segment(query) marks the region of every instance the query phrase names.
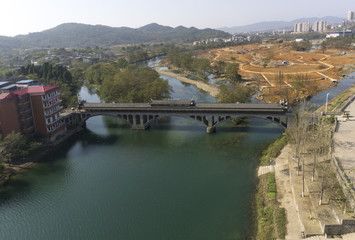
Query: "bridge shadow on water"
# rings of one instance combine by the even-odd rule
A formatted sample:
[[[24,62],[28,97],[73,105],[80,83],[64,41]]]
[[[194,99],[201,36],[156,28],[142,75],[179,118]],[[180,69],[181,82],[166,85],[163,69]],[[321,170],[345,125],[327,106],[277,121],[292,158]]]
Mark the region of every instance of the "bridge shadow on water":
[[[83,129],[85,130],[80,133],[79,132],[78,138],[74,141],[80,141],[82,147],[84,147],[84,148],[94,144],[97,145],[112,145],[116,143],[119,139],[119,135],[118,135],[114,133],[110,133],[107,135],[102,135],[98,133],[96,133],[88,129]]]
[[[245,133],[253,131],[259,133],[271,133],[277,131],[277,130],[282,131],[282,128],[278,125],[270,122],[270,121],[262,119],[254,120],[256,119],[245,119],[239,125],[234,125],[231,121],[227,121],[219,124],[216,127],[216,133],[221,132],[219,133],[238,132]],[[195,121],[187,118],[179,117],[174,117],[170,118],[164,118],[160,119],[156,122],[151,123],[150,131],[165,131],[172,130],[177,131],[206,132],[206,126],[201,123]]]
[[[166,117],[155,120],[151,122],[150,127],[145,131],[176,131],[201,132],[206,132],[206,126],[200,122],[195,120],[184,117],[176,116]],[[279,125],[272,123],[268,120],[256,118],[245,118],[241,124],[235,125],[229,120],[222,123],[216,125],[216,133],[221,132],[250,132],[250,131],[262,133],[270,133],[276,130],[282,131],[282,129]],[[109,116],[105,116],[103,119],[103,123],[107,129],[116,130],[126,130],[132,128],[129,124],[123,120],[118,118]],[[103,136],[99,133],[95,133],[94,128],[93,131],[87,129],[85,130],[91,132],[94,143],[96,141],[95,137],[101,138],[99,142],[105,143],[109,144],[118,139],[114,139],[118,136],[111,132],[109,136]],[[90,139],[83,139],[86,141],[90,141]],[[131,130],[134,131],[143,131],[141,130]]]

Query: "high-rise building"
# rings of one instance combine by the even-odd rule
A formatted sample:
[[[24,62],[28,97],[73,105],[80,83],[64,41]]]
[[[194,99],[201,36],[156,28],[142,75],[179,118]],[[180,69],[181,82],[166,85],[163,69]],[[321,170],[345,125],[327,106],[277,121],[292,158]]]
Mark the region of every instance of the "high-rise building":
[[[297,33],[309,32],[310,28],[310,23],[306,22],[304,23],[296,23],[294,26],[294,32]]]
[[[302,23],[295,23],[294,28],[294,32],[297,32],[295,33],[300,32],[301,32],[302,27]]]
[[[325,21],[321,20],[323,21],[318,21],[314,22],[312,29],[315,32],[322,32],[326,30],[326,26],[327,26]]]
[[[62,109],[60,105],[61,101],[60,98],[59,87],[51,86],[33,86],[7,93],[0,94],[0,135],[5,136],[13,131],[25,134],[34,133],[34,132],[39,134],[43,137],[53,140],[61,133],[65,130],[65,123],[63,117],[59,114]]]
[[[308,22],[306,22],[302,24],[302,32],[309,32],[311,27],[310,23]]]
[[[353,11],[348,11],[348,16],[347,20],[350,21],[355,21],[355,12]]]

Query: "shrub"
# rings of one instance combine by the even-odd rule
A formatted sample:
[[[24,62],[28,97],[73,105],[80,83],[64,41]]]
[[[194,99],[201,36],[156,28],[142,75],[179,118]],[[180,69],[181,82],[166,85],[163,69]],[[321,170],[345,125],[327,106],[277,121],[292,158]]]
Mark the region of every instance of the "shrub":
[[[276,184],[274,183],[270,183],[272,184],[268,184],[268,192],[270,193],[271,192],[276,193]]]
[[[268,184],[275,183],[276,182],[275,179],[275,174],[274,173],[270,173],[268,177]]]
[[[274,199],[276,198],[276,193],[274,192],[269,192],[268,195],[269,198]]]
[[[274,213],[274,217],[276,225],[277,234],[279,239],[284,239],[286,235],[286,233],[287,227],[286,229],[287,221],[286,210],[283,208],[278,208]]]
[[[262,153],[261,161],[261,165],[269,165],[269,159],[271,158],[275,158],[278,156],[282,149],[287,143],[287,138],[286,136],[282,136],[268,146]]]

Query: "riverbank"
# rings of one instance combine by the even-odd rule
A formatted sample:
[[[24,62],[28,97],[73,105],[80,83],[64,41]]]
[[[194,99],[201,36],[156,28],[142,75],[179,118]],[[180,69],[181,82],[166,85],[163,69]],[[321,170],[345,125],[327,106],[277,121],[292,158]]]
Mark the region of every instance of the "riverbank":
[[[254,206],[254,217],[255,230],[254,237],[257,239],[269,240],[267,239],[284,239],[286,234],[286,225],[287,221],[285,208],[283,208],[278,200],[279,192],[277,188],[278,182],[277,184],[274,171],[274,165],[269,164],[273,164],[274,158],[278,156],[287,143],[286,135],[278,138],[263,149],[260,159],[260,165],[258,173],[258,183],[256,187]]]
[[[346,106],[343,105],[347,104],[351,97],[352,98],[355,94],[355,84],[349,88],[345,90],[345,91],[338,95],[328,102],[327,107],[327,112],[329,113],[334,112],[338,112],[342,111],[342,108]],[[326,106],[324,105],[317,109],[317,112],[325,112],[326,110]]]
[[[260,166],[258,171],[259,181],[257,196],[259,195],[259,207],[257,204],[256,213],[260,212],[258,221],[259,225],[260,236],[267,236],[278,233],[275,229],[275,214],[279,211],[277,207],[284,208],[286,217],[286,223],[279,222],[287,225],[287,234],[283,237],[286,239],[299,239],[316,235],[323,236],[327,225],[328,229],[332,227],[341,229],[342,219],[354,219],[350,209],[344,214],[344,197],[342,192],[337,192],[340,188],[339,184],[335,177],[334,170],[329,169],[328,178],[329,186],[333,186],[331,191],[326,191],[323,204],[319,205],[320,190],[319,189],[319,175],[316,180],[311,180],[312,172],[310,164],[306,165],[304,170],[305,180],[303,184],[302,174],[297,173],[297,162],[291,159],[295,154],[293,144],[287,144],[276,158],[271,158],[272,161],[266,166]],[[278,204],[271,202],[270,195],[270,177],[275,176],[276,190],[276,197]],[[354,237],[353,233],[347,236]],[[267,156],[266,151],[262,156]],[[261,237],[259,239],[270,239]],[[304,196],[301,195],[304,190]]]
[[[43,145],[38,149],[31,153],[30,155],[23,159],[17,159],[12,162],[10,166],[8,164],[3,171],[0,177],[0,187],[4,185],[14,177],[26,170],[27,170],[35,166],[36,163],[41,161],[52,152],[58,149],[64,142],[77,133],[83,130],[83,127],[79,127],[72,130],[64,132],[66,133],[59,136],[55,141],[49,142]]]
[[[207,92],[212,96],[215,97],[217,96],[219,92],[218,88],[213,87],[205,83],[200,82],[195,80],[192,80],[183,76],[184,75],[174,73],[170,70],[156,70],[159,74],[164,75],[170,76],[175,78],[183,82],[195,85],[198,88],[203,90]]]

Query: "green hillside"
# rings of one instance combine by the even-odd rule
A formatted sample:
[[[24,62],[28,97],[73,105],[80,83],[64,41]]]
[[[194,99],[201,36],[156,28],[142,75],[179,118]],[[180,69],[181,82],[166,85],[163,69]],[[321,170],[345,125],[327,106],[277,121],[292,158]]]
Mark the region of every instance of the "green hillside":
[[[65,23],[54,28],[36,33],[31,33],[27,35],[21,35],[13,37],[6,37],[0,36],[0,51],[7,51],[16,48],[35,48],[54,47],[58,48],[65,47],[72,47],[79,48],[99,46],[108,46],[122,44],[132,44],[148,42],[189,42],[197,40],[215,37],[229,37],[228,33],[219,30],[207,29],[200,30],[194,27],[188,28],[181,26],[175,28],[159,25],[154,23],[136,29],[125,27],[121,27],[117,28],[100,25],[92,25],[73,23]]]

